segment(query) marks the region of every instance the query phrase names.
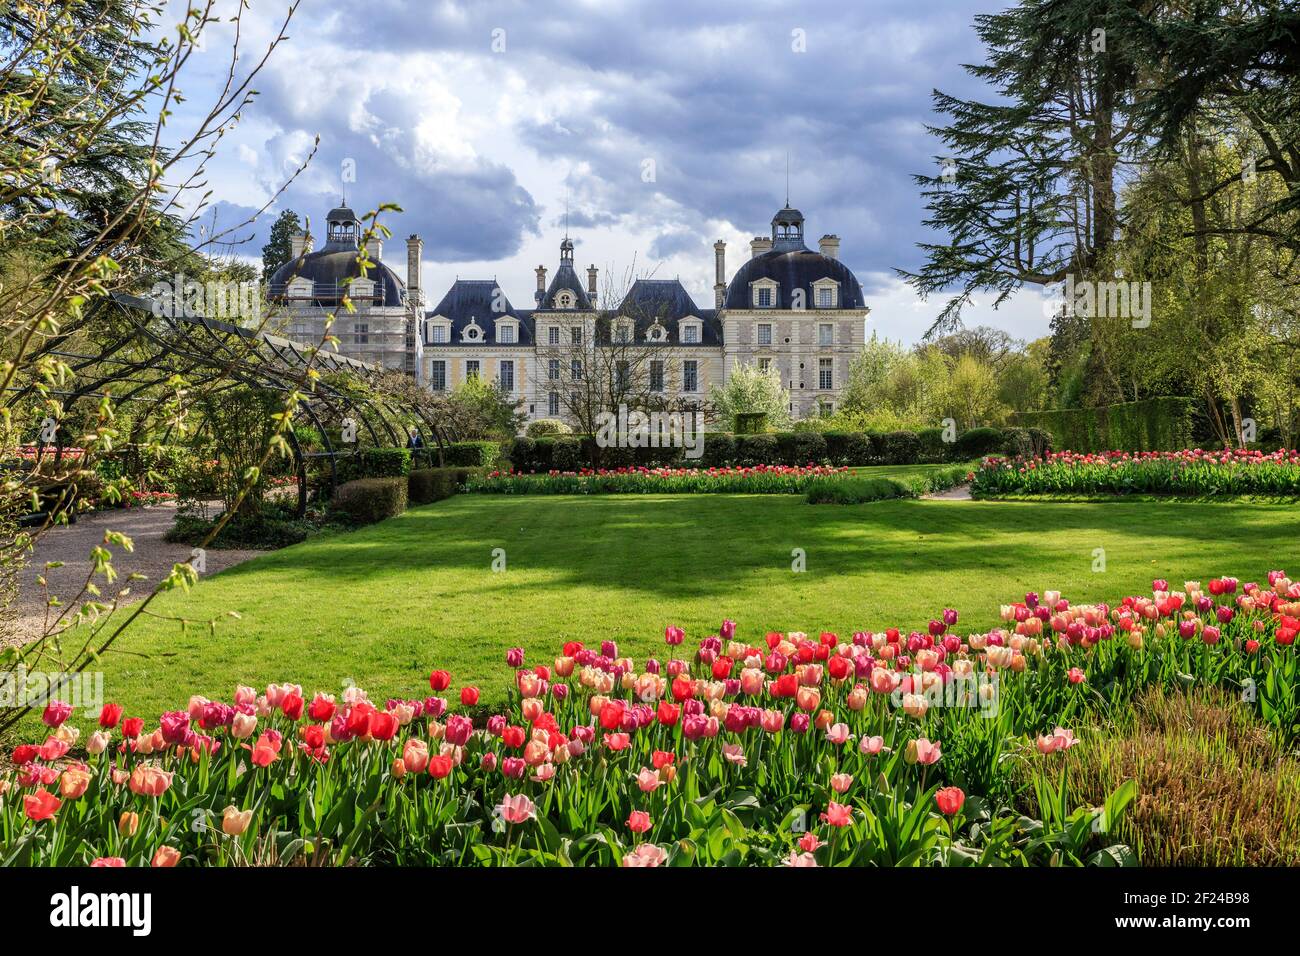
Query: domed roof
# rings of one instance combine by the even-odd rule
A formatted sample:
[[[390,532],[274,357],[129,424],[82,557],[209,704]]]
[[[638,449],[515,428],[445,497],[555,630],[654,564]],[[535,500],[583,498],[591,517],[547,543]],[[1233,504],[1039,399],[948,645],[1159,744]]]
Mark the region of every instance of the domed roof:
[[[848,267],[841,261],[807,249],[801,242],[798,249],[774,249],[751,259],[739,268],[728,286],[724,306],[728,309],[749,309],[753,307],[750,284],[760,279],[772,279],[778,283],[779,289],[774,308],[791,309],[794,289],[803,289],[806,307],[811,309],[815,300],[812,283],[825,278],[835,279],[839,284],[837,309],[859,309],[864,307],[864,297],[861,285]]]
[[[299,278],[313,281],[312,303],[318,305],[336,305],[347,289],[347,281],[362,276],[358,259],[360,254],[357,248],[338,249],[328,246],[323,250],[306,254],[284,264],[273,273],[269,281],[268,296],[273,300],[284,299],[289,282]],[[375,283],[375,304],[390,307],[403,306],[405,295],[405,285],[396,272],[382,263],[371,260],[366,277]]]

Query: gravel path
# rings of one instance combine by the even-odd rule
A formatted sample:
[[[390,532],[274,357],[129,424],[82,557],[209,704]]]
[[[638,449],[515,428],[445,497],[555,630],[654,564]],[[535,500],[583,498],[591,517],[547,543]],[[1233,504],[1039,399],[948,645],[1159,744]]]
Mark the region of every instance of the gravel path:
[[[15,620],[0,626],[0,646],[30,640],[41,632],[44,616],[44,594],[36,579],[46,572],[50,593],[67,599],[79,591],[90,568],[89,555],[94,546],[102,545],[105,530],[121,531],[133,540],[134,551],[127,553],[110,546],[118,579],[110,588],[122,587],[130,573],[144,574],[147,579],[131,584],[132,593],[123,603],[140,599],[178,563],[190,560],[192,548],[188,545],[165,542],[163,537],[173,524],[176,511],[174,503],[143,508],[105,511],[83,516],[73,525],[52,528],[40,538],[26,568],[22,570]],[[210,575],[264,553],[257,550],[208,550],[205,556],[206,574]],[[44,572],[44,564],[51,561],[63,561],[65,566]],[[108,599],[112,593],[99,578],[97,582]]]
[[[927,498],[934,499],[959,500],[972,500],[971,492],[969,484],[963,484],[938,493],[928,494],[923,497]]]

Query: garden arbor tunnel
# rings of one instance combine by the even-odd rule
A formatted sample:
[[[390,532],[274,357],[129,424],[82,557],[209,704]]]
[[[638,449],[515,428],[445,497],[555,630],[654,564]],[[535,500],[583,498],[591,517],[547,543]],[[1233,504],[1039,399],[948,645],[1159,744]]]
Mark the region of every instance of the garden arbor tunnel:
[[[320,434],[323,451],[306,451],[292,429],[285,432],[298,480],[298,515],[307,510],[307,460],[322,457],[328,462],[331,495],[338,484],[338,459],[360,453],[363,436],[373,447],[405,447],[410,427],[417,431],[425,448],[437,449],[440,460],[447,438],[439,422],[421,405],[378,387],[380,377],[393,371],[269,333],[202,316],[175,315],[158,300],[119,293],[95,302],[78,322],[70,323],[35,349],[32,360],[46,354],[64,360],[75,374],[67,388],[47,387],[45,393],[59,399],[66,411],[78,400],[111,397],[112,402],[143,402],[158,406],[170,396],[169,382],[179,375],[188,390],[205,390],[210,397],[240,386],[286,397],[295,391],[301,394],[295,417]],[[5,405],[12,408],[39,395],[35,381],[11,388]],[[75,350],[81,332],[102,336],[108,330],[104,346]],[[331,432],[347,434],[350,419],[354,441],[335,440]],[[59,428],[54,454],[62,455],[64,430]]]

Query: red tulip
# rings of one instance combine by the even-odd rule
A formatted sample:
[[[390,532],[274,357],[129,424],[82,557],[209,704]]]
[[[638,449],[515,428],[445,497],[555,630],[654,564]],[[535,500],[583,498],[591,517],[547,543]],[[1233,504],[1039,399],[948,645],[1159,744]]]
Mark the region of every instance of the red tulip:
[[[452,760],[449,756],[441,755],[430,756],[428,767],[428,773],[436,779],[442,779],[446,777],[451,773],[453,766]]]
[[[304,707],[304,699],[301,694],[295,692],[291,692],[284,697],[281,702],[281,709],[285,717],[292,721],[296,721],[300,719],[302,715]]]
[[[32,794],[24,796],[24,809],[28,818],[35,822],[52,819],[61,806],[61,801],[52,794],[42,788]]]
[[[123,708],[120,704],[110,703],[104,706],[101,710],[99,720],[99,727],[106,729],[112,729],[116,726],[121,718],[123,712]]]
[[[449,672],[444,670],[436,670],[431,673],[429,680],[430,686],[434,692],[441,692],[445,690],[450,686],[451,676]]]
[[[134,739],[142,733],[145,721],[141,718],[133,717],[126,719],[123,723],[123,733],[125,737]]]
[[[658,705],[657,716],[658,722],[664,726],[674,726],[677,722],[680,716],[680,707],[666,700],[661,700]]]
[[[381,741],[391,740],[396,734],[399,726],[396,717],[387,711],[377,711],[370,718],[370,734],[372,738]]]
[[[937,804],[942,813],[950,816],[956,814],[964,804],[965,794],[959,787],[951,786],[937,790],[935,797]]]
[[[479,700],[480,693],[477,687],[468,686],[461,689],[460,695],[461,705],[468,707],[475,706]]]

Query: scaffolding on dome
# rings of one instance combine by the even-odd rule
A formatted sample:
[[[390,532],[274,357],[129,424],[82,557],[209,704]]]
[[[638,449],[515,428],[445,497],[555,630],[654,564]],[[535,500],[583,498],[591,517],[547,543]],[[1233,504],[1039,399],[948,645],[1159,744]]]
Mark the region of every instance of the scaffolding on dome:
[[[381,376],[397,372],[268,333],[201,316],[173,315],[156,300],[119,293],[95,303],[82,321],[65,327],[35,350],[33,358],[49,354],[65,360],[79,381],[65,389],[46,387],[43,393],[60,398],[65,408],[84,398],[100,399],[111,388],[112,402],[161,401],[149,393],[181,375],[190,389],[214,384],[213,394],[241,386],[281,393],[300,392],[297,414],[311,424],[322,439],[323,452],[305,452],[292,428],[285,431],[298,480],[298,515],[305,513],[308,493],[307,460],[317,458],[328,460],[331,496],[338,484],[337,459],[360,453],[362,442],[334,443],[328,425],[352,420],[358,435],[365,433],[374,447],[407,447],[408,429],[414,428],[424,448],[437,453],[439,461],[448,439],[442,427],[419,405],[377,388]],[[102,321],[102,310],[111,310],[127,322],[107,324],[115,331],[95,355],[65,349],[75,333],[89,329],[92,314]],[[36,382],[10,388],[4,405],[11,408],[39,393]]]

